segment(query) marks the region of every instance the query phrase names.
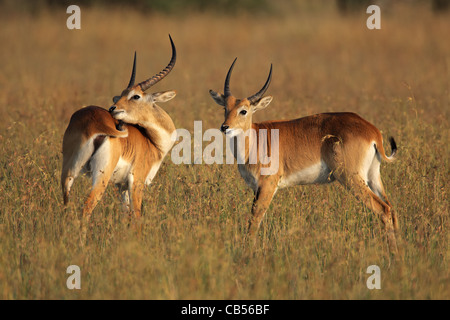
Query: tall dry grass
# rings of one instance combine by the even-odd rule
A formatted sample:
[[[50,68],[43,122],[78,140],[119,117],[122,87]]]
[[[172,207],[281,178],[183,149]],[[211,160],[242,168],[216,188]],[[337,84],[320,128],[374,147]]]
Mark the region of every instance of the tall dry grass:
[[[82,8],[82,30],[67,30],[65,11],[43,12],[37,16],[18,13],[4,15],[1,22],[0,41],[4,45],[0,53],[0,142],[2,147],[0,161],[0,297],[5,299],[437,299],[450,297],[448,180],[449,172],[449,122],[450,44],[447,39],[450,22],[447,15],[433,15],[423,7],[396,6],[382,13],[382,30],[370,31],[365,26],[366,13],[342,17],[325,4],[322,9],[313,6],[281,15],[250,15],[226,16],[203,14],[170,16],[138,13],[123,9]],[[173,36],[179,56],[174,72],[152,90],[177,89],[177,98],[161,106],[170,114],[178,128],[193,130],[194,120],[203,120],[203,130],[220,127],[224,112],[209,98],[208,89],[222,90],[225,74],[234,57],[239,56],[230,86],[235,96],[244,96],[257,92],[266,78],[270,63],[274,64],[273,80],[268,93],[274,96],[273,104],[255,115],[256,120],[295,118],[325,111],[354,111],[375,124],[385,136],[394,135],[399,145],[398,161],[381,168],[387,191],[399,217],[403,263],[393,263],[389,257],[381,222],[339,185],[296,187],[279,191],[264,220],[259,236],[259,250],[249,256],[243,243],[253,196],[233,165],[174,165],[168,157],[145,195],[143,213],[143,233],[140,238],[123,221],[116,190],[110,187],[95,211],[86,246],[80,248],[78,223],[82,205],[89,188],[89,179],[81,178],[76,181],[70,206],[63,210],[59,184],[62,136],[71,114],[81,106],[91,104],[109,107],[112,97],[121,92],[128,80],[134,49],[138,52],[138,80],[154,74],[165,66],[171,56],[167,33]],[[66,268],[73,263],[81,267],[83,289],[72,291],[66,288]],[[382,290],[368,290],[366,268],[374,264],[381,268]]]

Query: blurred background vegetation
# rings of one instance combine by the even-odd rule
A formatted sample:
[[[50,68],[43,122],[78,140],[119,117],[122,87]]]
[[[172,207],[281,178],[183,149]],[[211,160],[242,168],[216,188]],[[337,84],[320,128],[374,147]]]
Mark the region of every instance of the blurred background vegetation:
[[[131,0],[127,1],[119,0],[79,0],[75,1],[69,0],[0,0],[0,5],[4,11],[16,11],[38,13],[43,10],[54,8],[66,7],[73,4],[84,6],[126,7],[147,13],[152,11],[169,14],[192,12],[202,12],[206,11],[219,13],[234,14],[238,12],[257,13],[285,13],[290,11],[314,7],[323,7],[325,3],[328,4],[333,1],[315,0],[317,1],[289,0],[280,0],[276,1],[262,0],[192,0],[188,1],[182,0]],[[352,13],[359,11],[371,4],[377,4],[386,7],[395,1],[389,0],[334,0],[334,7],[343,14]],[[435,12],[439,12],[448,11],[450,7],[450,0],[403,0],[398,2],[402,2],[414,5],[419,5],[428,4],[429,8]]]

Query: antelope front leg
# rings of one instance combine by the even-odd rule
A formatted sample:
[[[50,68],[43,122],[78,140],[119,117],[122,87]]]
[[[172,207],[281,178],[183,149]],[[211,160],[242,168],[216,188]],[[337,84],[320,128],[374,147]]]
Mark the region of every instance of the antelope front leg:
[[[265,179],[261,185],[257,189],[253,203],[252,210],[252,217],[250,218],[248,231],[250,239],[252,239],[255,243],[258,230],[262,220],[268,208],[277,189],[277,179]]]
[[[132,200],[132,216],[130,217],[132,220],[132,225],[134,225],[139,236],[141,235],[142,229],[141,212],[143,195],[144,191],[144,185],[142,182],[138,181],[134,183],[133,184],[131,188]]]

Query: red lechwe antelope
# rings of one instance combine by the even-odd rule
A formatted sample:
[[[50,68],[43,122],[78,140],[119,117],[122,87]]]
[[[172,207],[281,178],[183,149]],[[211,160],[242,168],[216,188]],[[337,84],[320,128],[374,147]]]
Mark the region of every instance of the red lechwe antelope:
[[[121,95],[113,98],[114,105],[110,107],[109,112],[102,108],[95,106],[84,107],[73,114],[63,139],[63,163],[61,181],[64,200],[64,205],[68,203],[70,190],[75,178],[80,174],[86,172],[92,175],[92,189],[84,204],[83,211],[84,223],[88,223],[92,212],[105,190],[110,181],[118,185],[125,206],[132,210],[138,219],[140,215],[144,186],[151,182],[158,170],[165,156],[173,145],[172,134],[176,129],[171,118],[163,109],[156,105],[157,102],[165,102],[175,97],[176,93],[172,91],[153,93],[145,93],[145,91],[168,75],[176,63],[176,50],[173,42],[169,35],[172,48],[172,57],[166,68],[154,76],[134,86],[136,67],[136,53],[134,57],[132,74],[128,85]],[[84,225],[83,229],[84,235],[86,230]]]
[[[235,158],[243,159],[238,168],[241,175],[254,192],[255,196],[252,208],[252,216],[249,222],[249,235],[254,241],[260,224],[277,189],[294,185],[323,184],[337,180],[380,217],[386,228],[390,251],[396,254],[397,248],[394,230],[398,228],[397,219],[385,192],[380,175],[380,164],[382,159],[388,162],[393,161],[397,149],[394,139],[390,138],[392,153],[390,157],[386,157],[381,133],[375,126],[353,113],[324,113],[286,121],[268,121],[260,123],[252,123],[252,114],[268,106],[272,100],[272,96],[263,97],[271,81],[272,67],[266,82],[260,91],[246,99],[238,99],[233,96],[229,88],[230,78],[236,58],[227,73],[223,95],[210,90],[210,94],[217,104],[225,107],[225,120],[220,129],[226,136],[235,140],[244,136],[245,144],[241,143],[241,147],[235,142],[232,152]],[[261,175],[261,169],[265,166],[260,160],[249,162],[250,150],[260,150],[262,141],[257,138],[261,129],[267,130],[265,145],[270,145],[274,131],[278,134],[278,156],[271,159],[278,158],[278,171],[267,175]],[[248,131],[257,133],[252,136]]]

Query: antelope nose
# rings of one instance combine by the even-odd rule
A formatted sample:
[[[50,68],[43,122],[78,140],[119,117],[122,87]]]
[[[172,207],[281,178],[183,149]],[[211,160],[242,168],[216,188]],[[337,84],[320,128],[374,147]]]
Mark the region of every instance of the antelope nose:
[[[110,113],[116,109],[116,105],[115,107],[114,105],[110,107],[109,110]]]
[[[227,125],[222,125],[221,127],[221,131],[224,132],[230,127]]]

